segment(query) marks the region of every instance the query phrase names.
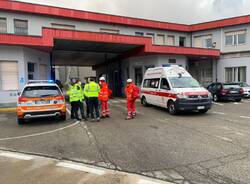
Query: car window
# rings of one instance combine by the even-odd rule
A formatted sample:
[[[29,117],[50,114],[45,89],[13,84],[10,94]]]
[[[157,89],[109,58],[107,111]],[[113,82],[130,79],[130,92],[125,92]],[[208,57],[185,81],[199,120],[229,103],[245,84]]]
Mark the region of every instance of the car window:
[[[150,83],[149,79],[145,79],[143,83],[143,87],[146,88],[148,88]]]
[[[215,84],[211,84],[206,88],[209,90],[213,90]]]
[[[35,97],[43,97],[56,96],[60,96],[61,94],[61,93],[58,87],[56,86],[29,86],[25,88],[22,94],[22,97],[26,97],[30,98]]]
[[[218,82],[215,86],[215,89],[220,90],[222,87],[223,86],[219,83]]]
[[[149,86],[151,88],[158,88],[159,87],[159,83],[160,79],[159,78],[157,79],[150,79]]]
[[[161,86],[160,87],[161,89],[170,90],[170,87],[168,82],[167,79],[163,78],[161,80]]]

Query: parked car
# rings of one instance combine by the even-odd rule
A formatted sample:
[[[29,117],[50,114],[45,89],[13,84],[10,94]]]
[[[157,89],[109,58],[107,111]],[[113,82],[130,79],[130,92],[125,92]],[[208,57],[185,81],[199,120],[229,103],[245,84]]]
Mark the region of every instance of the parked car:
[[[243,89],[236,83],[222,83],[216,82],[218,83],[214,83],[210,84],[207,88],[208,90],[212,95],[213,101],[218,102],[216,101],[226,100],[230,100],[234,101],[239,102],[242,100],[243,94]]]
[[[249,85],[245,82],[239,82],[241,83],[236,83],[243,89],[244,93],[243,91],[243,97],[250,98],[250,85]]]
[[[212,99],[210,93],[204,88],[183,68],[177,65],[172,65],[168,67],[151,68],[146,71],[141,88],[141,103],[144,105],[150,104],[162,107],[167,108],[170,114],[173,115],[177,114],[182,111],[198,111],[201,113],[206,113],[211,107],[212,103]]]
[[[26,119],[40,118],[45,117],[56,117],[61,119],[64,120],[66,119],[66,106],[65,99],[60,89],[57,84],[56,84],[52,81],[46,81],[32,80],[34,81],[29,81],[25,86],[18,98],[17,109],[17,118],[18,124],[22,124]]]

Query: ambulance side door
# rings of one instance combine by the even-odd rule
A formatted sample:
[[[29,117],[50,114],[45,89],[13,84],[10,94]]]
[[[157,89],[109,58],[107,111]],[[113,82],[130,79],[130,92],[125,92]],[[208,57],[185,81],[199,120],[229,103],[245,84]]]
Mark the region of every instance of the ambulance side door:
[[[159,100],[159,105],[162,107],[166,108],[167,106],[167,102],[169,98],[170,97],[168,97],[171,91],[171,90],[168,80],[164,77],[165,78],[161,78],[159,93],[161,94],[161,98]]]

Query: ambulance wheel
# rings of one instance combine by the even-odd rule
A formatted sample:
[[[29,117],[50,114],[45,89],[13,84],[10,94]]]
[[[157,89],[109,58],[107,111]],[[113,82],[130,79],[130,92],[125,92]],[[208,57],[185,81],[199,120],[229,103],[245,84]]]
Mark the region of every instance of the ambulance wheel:
[[[60,120],[65,121],[66,119],[66,115],[62,115],[60,118]]]
[[[168,108],[169,114],[173,115],[177,115],[178,114],[178,110],[176,109],[175,102],[171,101],[169,101],[168,104]]]
[[[144,95],[141,99],[141,104],[146,107],[148,106],[147,100],[146,99]]]

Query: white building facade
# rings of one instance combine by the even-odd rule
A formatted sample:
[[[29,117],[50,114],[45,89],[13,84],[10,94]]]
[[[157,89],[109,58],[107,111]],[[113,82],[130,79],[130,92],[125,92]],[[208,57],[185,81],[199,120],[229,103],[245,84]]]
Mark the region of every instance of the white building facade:
[[[121,96],[127,78],[132,78],[136,84],[140,85],[143,75],[147,68],[175,64],[180,65],[187,69],[197,80],[206,85],[214,81],[225,82],[246,82],[250,85],[250,16],[239,17],[211,22],[189,25],[161,22],[81,11],[41,5],[9,1],[0,1],[0,104],[7,103],[14,103],[17,98],[17,94],[28,80],[35,79],[54,79],[54,71],[53,66],[92,66],[96,71],[97,76],[106,76],[115,95]]]

